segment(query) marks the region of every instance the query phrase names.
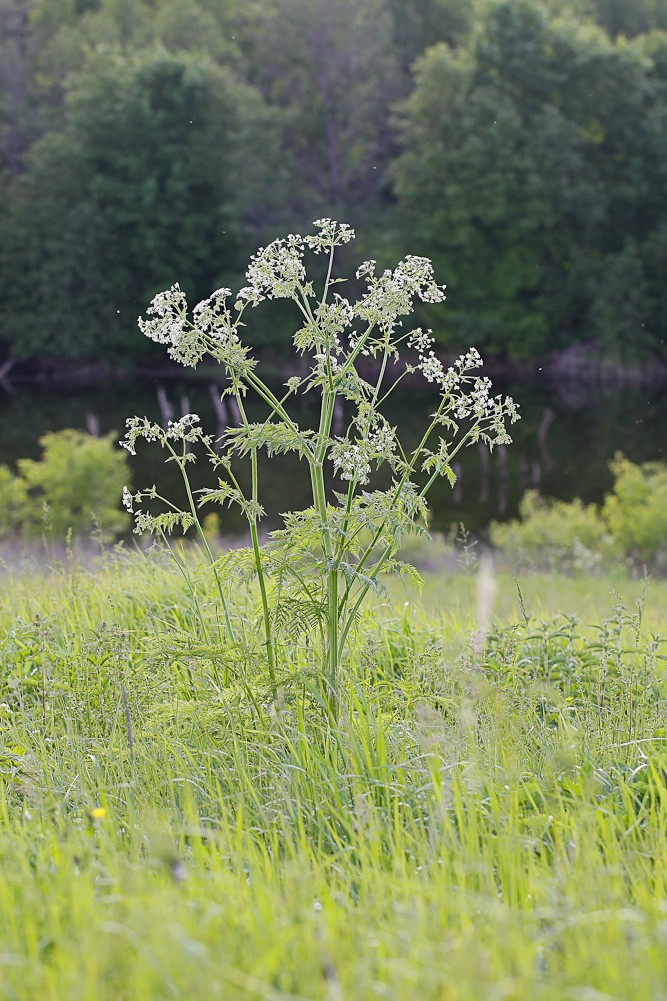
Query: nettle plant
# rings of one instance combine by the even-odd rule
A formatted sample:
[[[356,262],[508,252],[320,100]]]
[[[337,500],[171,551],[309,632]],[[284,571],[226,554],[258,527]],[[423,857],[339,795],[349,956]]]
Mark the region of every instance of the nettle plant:
[[[402,318],[411,315],[415,301],[438,303],[445,299],[444,287],[435,282],[430,260],[409,255],[393,269],[377,274],[374,260],[361,264],[355,276],[366,287],[355,302],[333,290],[345,279],[333,277],[336,248],[355,238],[351,227],[322,218],[314,235],[279,238],[251,258],[246,283],[233,300],[229,289],[219,289],[189,313],[185,295],[177,284],[154,298],[139,326],[146,336],[165,345],[171,358],[194,368],[206,355],[218,362],[224,371],[225,393],[235,398],[241,422],[217,441],[203,431],[198,416],[190,414],[164,428],[144,418],[129,418],[124,446],[133,454],[138,438],[158,442],[181,469],[188,500],[187,511],[170,505],[166,513],[154,514],[138,506],[158,496],[155,488],[123,496],[127,507],[135,513],[136,531],[168,535],[176,528],[197,530],[215,574],[222,641],[233,645],[247,640],[248,621],[229,599],[241,580],[257,579],[258,617],[272,691],[290,674],[290,645],[299,634],[316,635],[315,656],[324,704],[333,720],[338,714],[342,657],[369,591],[382,591],[382,574],[399,573],[418,581],[417,571],[397,559],[401,543],[409,533],[425,533],[428,494],[439,476],[455,483],[452,460],[463,447],[484,440],[490,447],[511,442],[505,426],[519,419],[513,399],[491,395],[491,381],[474,373],[483,362],[474,348],[446,369],[434,354],[432,334],[420,328],[404,331]],[[302,321],[293,338],[297,353],[311,357],[307,375],[288,378],[283,394],[276,394],[257,373],[257,362],[242,339],[244,315],[268,299],[292,299]],[[260,544],[259,525],[263,516],[258,459],[261,449],[271,456],[292,451],[309,466],[312,506],[283,515],[283,526]],[[406,375],[417,372],[439,392],[437,404],[417,446],[407,451],[382,411],[389,396]],[[248,522],[252,547],[236,550],[217,560],[210,551],[200,518],[201,507],[238,505]],[[216,486],[194,493],[189,485],[188,466],[195,458],[194,446],[204,451],[217,475]],[[295,398],[302,392],[318,393],[319,423],[316,430],[302,428],[292,414]],[[326,255],[326,274],[318,290],[307,274],[306,253]],[[246,400],[253,393],[266,405],[266,418],[259,422],[249,420]],[[345,434],[333,433],[338,399],[351,416]],[[374,489],[370,479],[381,466],[389,467],[391,483],[387,489]],[[239,459],[249,461],[251,490],[244,492],[237,476]],[[357,364],[364,358],[363,370],[376,372],[371,380],[361,375]],[[400,361],[400,348],[409,348],[410,362]]]

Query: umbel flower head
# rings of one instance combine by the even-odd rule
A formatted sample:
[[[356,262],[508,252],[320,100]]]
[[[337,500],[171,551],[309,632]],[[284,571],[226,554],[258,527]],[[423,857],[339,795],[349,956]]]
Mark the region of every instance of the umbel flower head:
[[[315,221],[315,232],[304,236],[293,234],[274,240],[251,257],[246,274],[246,283],[233,298],[229,288],[219,288],[189,312],[186,297],[178,283],[155,296],[139,326],[146,336],[166,346],[171,357],[186,365],[196,366],[206,354],[223,365],[231,387],[225,391],[245,393],[250,385],[260,385],[254,374],[255,363],[241,338],[244,311],[270,299],[292,299],[300,315],[301,324],[293,339],[298,352],[309,352],[312,366],[306,378],[294,376],[287,380],[288,395],[320,386],[322,391],[351,401],[357,412],[346,435],[320,443],[320,451],[332,464],[337,477],[358,486],[367,483],[373,469],[386,462],[396,474],[400,472],[396,434],[379,412],[380,394],[361,379],[354,364],[359,355],[380,357],[382,373],[389,362],[399,362],[401,344],[412,352],[402,374],[417,372],[440,393],[441,401],[433,420],[456,438],[464,421],[471,422],[465,436],[466,444],[482,440],[492,446],[511,442],[505,426],[519,419],[514,400],[491,395],[491,381],[476,374],[483,361],[475,348],[471,348],[447,368],[435,353],[433,331],[418,327],[405,334],[402,329],[403,318],[413,313],[416,302],[439,303],[445,299],[445,286],[436,282],[431,261],[411,254],[378,275],[375,260],[366,260],[357,269],[356,278],[364,287],[356,302],[329,288],[343,279],[331,279],[334,250],[354,239],[353,228],[325,217]],[[164,430],[146,419],[129,421],[124,446],[132,452],[136,439],[191,442],[204,439],[196,415],[188,415]],[[441,439],[435,451],[425,446],[419,458],[423,469],[445,469],[454,453],[454,442]],[[307,273],[306,254],[329,254],[329,272],[322,292],[318,295]],[[246,432],[246,453],[253,447],[276,448],[277,434],[274,423],[271,431]],[[280,447],[305,455],[312,445],[295,445],[300,429],[287,418],[288,436]],[[271,421],[287,417],[279,404]],[[265,387],[258,391],[266,402],[272,396]],[[242,447],[243,434],[236,433],[236,448]]]
[[[347,328],[350,346],[354,349],[363,337],[362,352],[374,354],[393,332],[400,318],[413,312],[415,298],[430,304],[445,299],[444,287],[435,282],[432,265],[426,258],[409,255],[392,270],[375,275],[375,261],[366,261],[357,269],[357,279],[366,281],[366,291],[355,304],[336,292],[332,302],[313,302],[316,297],[312,282],[308,280],[304,260],[306,252],[334,254],[335,248],[354,240],[354,230],[346,224],[324,218],[315,221],[316,232],[305,236],[293,234],[275,240],[252,256],[246,274],[246,284],[235,296],[235,316],[229,306],[230,290],[223,287],[195,306],[189,317],[186,295],[177,283],[156,295],[148,307],[146,317],[138,320],[141,331],[152,340],[165,344],[171,357],[186,365],[195,366],[208,353],[223,364],[242,367],[248,349],[241,347],[239,332],[242,314],[248,306],[255,307],[265,300],[281,298],[294,299],[307,322],[299,333],[298,348],[327,348],[333,345],[340,351],[339,337]],[[360,323],[361,329],[353,330],[354,322]],[[375,331],[370,337],[368,328]]]

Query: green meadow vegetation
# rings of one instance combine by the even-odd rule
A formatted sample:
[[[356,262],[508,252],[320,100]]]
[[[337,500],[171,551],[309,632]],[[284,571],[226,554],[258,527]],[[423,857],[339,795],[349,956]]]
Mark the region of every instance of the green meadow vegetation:
[[[434,354],[430,332],[400,326],[416,299],[434,304],[443,298],[428,260],[411,256],[378,275],[371,260],[356,272],[366,289],[357,300],[332,292],[335,248],[352,240],[351,228],[324,219],[310,237],[288,236],[257,252],[233,306],[226,288],[189,310],[179,285],[155,297],[139,326],[179,361],[195,366],[205,355],[217,361],[241,420],[215,443],[191,413],[164,428],[138,416],[127,421],[125,449],[157,444],[183,476],[184,509],[150,488],[111,487],[125,466],[106,439],[91,444],[70,432],[45,438],[43,458],[5,472],[1,488],[17,512],[31,503],[54,504],[53,518],[71,522],[95,505],[85,488],[97,461],[109,478],[97,501],[106,511],[114,494],[134,515],[136,532],[155,536],[148,553],[106,548],[89,569],[72,552],[41,570],[17,561],[0,580],[0,998],[16,1001],[191,999],[466,1001],[497,999],[656,1001],[667,996],[667,713],[664,636],[667,583],[639,579],[636,569],[660,560],[665,470],[616,459],[614,490],[600,510],[526,502],[522,521],[504,528],[506,560],[525,545],[535,562],[530,576],[495,571],[490,556],[464,538],[459,567],[421,577],[415,567],[447,548],[426,534],[428,489],[438,475],[455,482],[451,459],[469,443],[510,444],[506,427],[519,417],[511,399],[493,395],[473,349],[446,370]],[[311,368],[289,379],[281,399],[268,388],[242,338],[244,311],[278,297],[295,302],[303,317],[294,346],[310,355]],[[310,471],[313,506],[283,515],[283,528],[261,537],[262,483],[257,453],[296,452]],[[439,391],[422,440],[408,452],[381,409],[392,388],[382,381],[407,345],[403,374],[420,374]],[[250,544],[227,552],[215,546],[204,514],[238,505],[248,524]],[[317,430],[298,426],[291,397],[310,391],[321,405]],[[188,471],[199,456],[212,466],[212,487],[193,494]],[[249,421],[244,402],[254,392],[267,407],[263,421]],[[333,426],[337,400],[343,397],[353,415],[343,434]],[[323,278],[309,280],[304,262],[311,252],[324,255]],[[376,381],[365,381],[354,363],[366,353],[376,359]],[[610,536],[607,564],[591,525]]]
[[[237,664],[222,664],[202,629],[215,627],[214,582],[193,552],[194,593],[171,562],[118,552],[90,572],[71,561],[42,573],[4,575],[0,616],[0,859],[1,997],[9,999],[267,998],[523,999],[664,998],[666,981],[667,711],[665,700],[665,583],[651,583],[644,600],[639,583],[593,579],[546,576],[520,579],[520,595],[511,577],[459,572],[428,578],[423,598],[396,585],[365,613],[364,626],[345,661],[342,708],[335,728],[323,713],[307,635],[291,649],[290,671],[275,693],[264,662]],[[227,666],[235,679],[224,687],[215,682]]]

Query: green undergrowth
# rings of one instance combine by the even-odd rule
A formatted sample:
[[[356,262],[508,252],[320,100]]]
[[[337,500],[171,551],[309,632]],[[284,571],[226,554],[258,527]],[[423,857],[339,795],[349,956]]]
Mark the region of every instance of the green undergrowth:
[[[658,999],[667,997],[667,720],[663,585],[651,586],[642,600],[640,586],[544,577],[519,581],[495,579],[495,612],[484,611],[483,582],[463,574],[428,581],[423,601],[399,590],[362,620],[344,667],[344,700],[336,729],[325,721],[308,636],[300,636],[281,665],[275,699],[260,650],[217,648],[204,628],[216,612],[212,598],[193,607],[198,578],[188,584],[173,569],[137,556],[120,555],[89,572],[72,563],[43,574],[5,576],[0,588],[0,998],[23,1000],[268,999],[470,1001],[481,999]]]

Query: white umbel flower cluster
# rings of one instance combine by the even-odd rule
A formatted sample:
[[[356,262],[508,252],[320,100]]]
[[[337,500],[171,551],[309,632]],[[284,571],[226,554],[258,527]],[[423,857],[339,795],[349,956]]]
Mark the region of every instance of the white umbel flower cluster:
[[[445,286],[435,282],[432,264],[427,258],[409,255],[397,265],[394,270],[386,269],[379,278],[375,273],[375,261],[364,262],[357,271],[357,278],[365,278],[369,290],[355,306],[355,312],[358,317],[369,324],[377,325],[382,331],[389,332],[393,331],[399,317],[409,315],[414,309],[413,303],[416,298],[427,303],[442,302],[445,298]]]
[[[304,250],[309,249],[315,252],[332,251],[335,246],[347,243],[355,238],[354,230],[346,224],[341,224],[327,217],[313,222],[319,232],[303,237],[295,233],[273,241],[253,255],[246,273],[247,285],[237,293],[237,308],[245,303],[256,306],[265,299],[292,298],[299,293],[308,297],[313,294],[312,285],[306,281],[306,273],[303,261]]]
[[[195,324],[201,331],[219,334],[221,321],[230,320],[229,312],[226,302],[227,297],[231,296],[231,290],[227,288],[219,288],[210,297],[198,303],[193,310],[193,317]],[[232,325],[228,322],[228,326]]]
[[[237,309],[245,302],[255,307],[265,299],[284,298],[292,298],[305,283],[306,272],[303,262],[303,239],[297,235],[291,234],[285,238],[278,239],[258,251],[251,259],[246,275],[247,285],[237,293]]]
[[[371,469],[370,461],[367,448],[362,444],[353,444],[348,441],[338,443],[332,447],[330,454],[334,469],[341,479],[345,481],[354,481],[362,485],[368,482]]]
[[[344,223],[339,223],[329,218],[322,218],[314,221],[313,225],[320,231],[315,234],[304,237],[303,243],[316,253],[328,251],[336,246],[348,243],[355,238],[355,231],[348,225]]]
[[[172,347],[178,344],[186,321],[187,305],[186,297],[177,282],[167,290],[159,293],[154,297],[147,310],[147,319],[138,318],[138,325],[143,334],[152,340]]]
[[[388,462],[393,467],[397,445],[395,431],[381,415],[377,413],[367,404],[362,404],[354,422],[359,436],[354,443],[349,438],[336,440],[330,451],[330,457],[336,472],[343,480],[356,482],[362,485],[367,484],[373,463],[379,466],[383,462]]]
[[[198,441],[210,442],[212,437],[203,434],[200,418],[197,414],[187,414],[176,421],[169,421],[165,430],[158,424],[150,421],[146,418],[133,417],[126,420],[126,436],[118,443],[132,455],[136,455],[135,444],[138,439],[142,439],[148,442],[157,441],[164,447],[169,443],[183,442],[192,444]]]
[[[472,370],[482,367],[483,361],[477,349],[473,347],[458,358],[450,368],[446,369],[433,351],[434,338],[430,329],[425,332],[420,328],[416,328],[407,336],[407,346],[416,351],[418,358],[417,367],[427,382],[437,384],[442,392],[452,392],[458,385],[462,376]]]

